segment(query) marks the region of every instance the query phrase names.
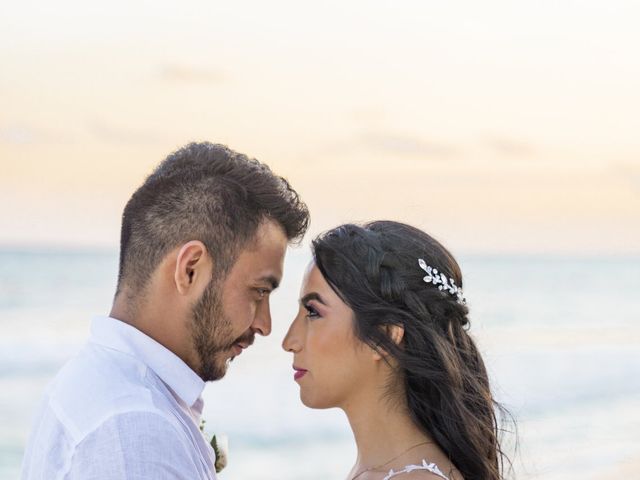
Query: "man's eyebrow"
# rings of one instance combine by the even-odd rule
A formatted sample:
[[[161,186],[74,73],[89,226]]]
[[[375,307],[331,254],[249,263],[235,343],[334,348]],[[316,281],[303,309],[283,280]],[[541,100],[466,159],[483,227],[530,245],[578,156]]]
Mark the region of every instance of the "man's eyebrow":
[[[302,297],[300,300],[300,304],[304,305],[305,304],[309,301],[311,300],[315,300],[326,306],[327,304],[317,292],[310,292]]]
[[[258,279],[259,282],[264,282],[270,284],[270,285],[272,289],[273,290],[277,289],[279,285],[279,281],[275,276],[271,275],[267,275]]]

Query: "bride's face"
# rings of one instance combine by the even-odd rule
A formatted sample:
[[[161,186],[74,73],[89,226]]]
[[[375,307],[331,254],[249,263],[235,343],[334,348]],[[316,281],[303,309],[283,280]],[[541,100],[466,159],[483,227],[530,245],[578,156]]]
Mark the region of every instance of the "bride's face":
[[[316,266],[312,263],[307,270],[301,289],[299,311],[282,343],[284,349],[294,354],[293,364],[295,371],[294,378],[300,387],[301,400],[307,407],[318,408],[340,407],[359,396],[366,395],[375,373],[374,351],[355,337],[353,326],[354,318],[353,312],[330,287]]]

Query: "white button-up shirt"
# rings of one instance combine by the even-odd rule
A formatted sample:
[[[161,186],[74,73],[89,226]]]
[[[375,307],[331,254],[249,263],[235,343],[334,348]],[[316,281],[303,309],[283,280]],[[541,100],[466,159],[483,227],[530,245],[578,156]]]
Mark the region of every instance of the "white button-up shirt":
[[[90,339],[80,353],[65,365],[47,389],[26,449],[22,473],[22,480],[150,480],[215,480],[215,454],[199,429],[204,381],[176,355],[132,326],[110,317],[97,317],[92,322]]]

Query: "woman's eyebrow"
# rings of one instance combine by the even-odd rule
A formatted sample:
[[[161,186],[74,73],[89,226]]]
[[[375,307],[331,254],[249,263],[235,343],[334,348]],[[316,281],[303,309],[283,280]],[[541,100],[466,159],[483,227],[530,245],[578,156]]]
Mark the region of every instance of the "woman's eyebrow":
[[[304,304],[311,300],[315,300],[326,306],[327,304],[317,292],[310,292],[302,297],[300,300],[300,304]]]

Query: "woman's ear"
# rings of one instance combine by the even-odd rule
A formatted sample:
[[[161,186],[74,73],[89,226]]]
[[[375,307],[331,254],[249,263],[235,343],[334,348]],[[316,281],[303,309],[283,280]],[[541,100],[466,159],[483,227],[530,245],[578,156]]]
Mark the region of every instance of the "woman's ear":
[[[404,336],[404,328],[399,325],[393,325],[389,324],[381,327],[386,335],[396,346],[400,346]],[[381,360],[390,355],[382,347],[378,346],[378,348],[374,350],[374,360]]]

